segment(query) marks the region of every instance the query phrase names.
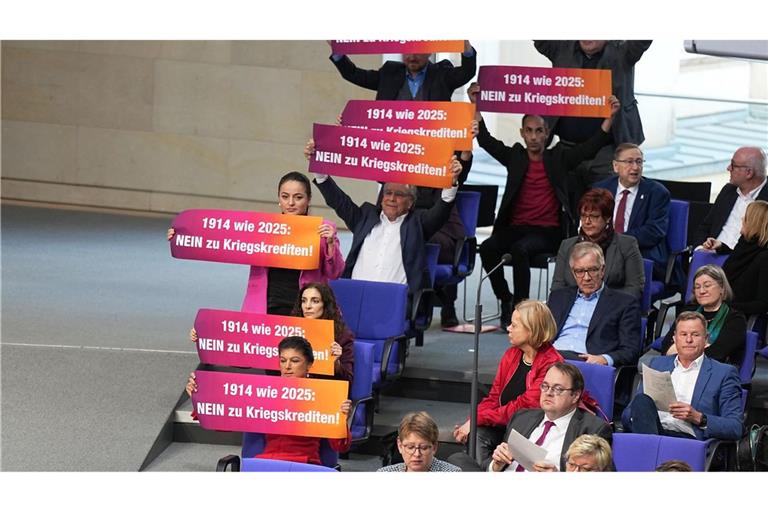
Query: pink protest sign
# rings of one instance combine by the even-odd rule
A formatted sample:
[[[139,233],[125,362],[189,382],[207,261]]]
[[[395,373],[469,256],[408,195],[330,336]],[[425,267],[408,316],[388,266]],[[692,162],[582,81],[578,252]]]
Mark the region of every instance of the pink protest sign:
[[[453,151],[451,147],[435,139],[413,135],[390,134],[372,130],[326,125],[314,124],[313,134],[316,150],[309,163],[309,171],[324,174],[384,182],[406,183],[436,188],[448,188],[453,183],[449,165]]]
[[[201,362],[205,364],[279,370],[278,343],[287,336],[303,336],[312,344],[315,359],[311,369],[312,374],[334,375],[334,359],[331,355],[330,348],[334,340],[334,325],[332,320],[325,320],[210,309],[199,309],[194,325],[198,335],[197,349]]]
[[[507,66],[480,66],[478,81],[480,89],[477,99],[477,110],[487,112],[520,113],[544,115],[582,117],[609,117],[611,113],[609,98],[612,93],[611,70],[563,68],[550,68]]]
[[[443,142],[453,150],[473,150],[473,135],[471,129],[471,123],[474,118],[475,108],[473,104],[461,102],[425,101],[403,101],[349,100],[342,114],[342,125],[379,130],[389,133],[405,134],[429,137]]]
[[[340,413],[340,405],[347,399],[348,381],[292,378],[197,370],[195,374],[198,389],[191,396],[193,409],[201,426],[209,430],[267,433],[329,438],[346,438],[346,414]]]
[[[172,223],[175,233],[170,242],[172,256],[176,258],[298,269],[316,269],[319,265],[319,249],[320,237],[317,230],[323,218],[314,216],[286,215],[241,211],[193,209],[183,211],[175,217]]]
[[[358,54],[411,53],[419,53],[426,54],[440,52],[453,52],[460,53],[464,51],[464,40],[332,40],[331,45],[333,54],[343,54],[347,55]]]

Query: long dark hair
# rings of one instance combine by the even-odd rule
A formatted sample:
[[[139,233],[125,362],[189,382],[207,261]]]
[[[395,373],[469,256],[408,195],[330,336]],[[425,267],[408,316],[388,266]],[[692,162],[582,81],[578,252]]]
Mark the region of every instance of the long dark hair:
[[[320,293],[323,304],[323,313],[320,319],[328,319],[334,321],[334,337],[337,341],[347,328],[343,320],[340,309],[338,308],[333,290],[326,284],[315,282],[304,284],[300,289],[292,312],[292,316],[303,317],[302,304],[302,297],[305,290],[314,288]]]
[[[310,365],[314,362],[314,355],[311,344],[306,338],[299,336],[289,336],[280,341],[278,345],[278,353],[281,353],[286,350],[291,349],[296,350],[297,352],[301,353]]]

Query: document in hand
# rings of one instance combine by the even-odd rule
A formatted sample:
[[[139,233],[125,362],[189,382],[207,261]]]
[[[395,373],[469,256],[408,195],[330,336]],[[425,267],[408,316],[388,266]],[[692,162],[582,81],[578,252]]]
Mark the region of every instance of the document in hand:
[[[667,371],[657,371],[644,364],[642,366],[643,388],[644,393],[653,399],[659,411],[669,412],[669,404],[677,401],[677,399],[671,378],[671,373]]]
[[[510,456],[528,471],[533,471],[533,465],[537,462],[541,462],[546,460],[547,451],[542,447],[537,445],[513,429],[510,433],[509,437],[507,441],[509,446]]]

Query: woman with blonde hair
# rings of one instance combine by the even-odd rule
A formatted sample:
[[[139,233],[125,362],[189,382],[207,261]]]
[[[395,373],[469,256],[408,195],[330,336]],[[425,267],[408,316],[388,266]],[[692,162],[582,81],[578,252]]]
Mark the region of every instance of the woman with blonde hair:
[[[538,408],[541,391],[539,387],[551,365],[564,359],[551,344],[557,334],[557,327],[551,312],[545,303],[533,300],[526,300],[517,304],[511,318],[510,324],[507,330],[511,345],[502,357],[489,394],[478,404],[477,419],[477,458],[480,463],[490,456],[501,441],[510,418],[516,411],[526,408]],[[468,419],[464,424],[455,426],[453,436],[459,443],[466,443],[470,434],[470,422]]]
[[[768,312],[768,202],[761,200],[756,200],[748,205],[742,223],[741,236],[732,251],[729,247],[714,239],[708,239],[703,245],[707,248],[713,249],[722,254],[730,254],[723,267],[734,294],[732,307],[749,316]]]

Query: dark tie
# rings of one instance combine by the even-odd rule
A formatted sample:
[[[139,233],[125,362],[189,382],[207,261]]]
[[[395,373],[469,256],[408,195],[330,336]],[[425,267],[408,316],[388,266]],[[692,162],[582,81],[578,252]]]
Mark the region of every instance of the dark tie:
[[[546,438],[547,435],[550,430],[555,424],[554,422],[550,421],[546,421],[544,424],[544,430],[540,436],[535,442],[536,445],[541,446]],[[515,471],[518,472],[525,471],[524,467],[519,464]]]
[[[626,189],[621,192],[622,196],[619,203],[614,223],[614,229],[616,233],[625,233],[624,225],[624,221],[627,201],[627,197],[630,191]]]

